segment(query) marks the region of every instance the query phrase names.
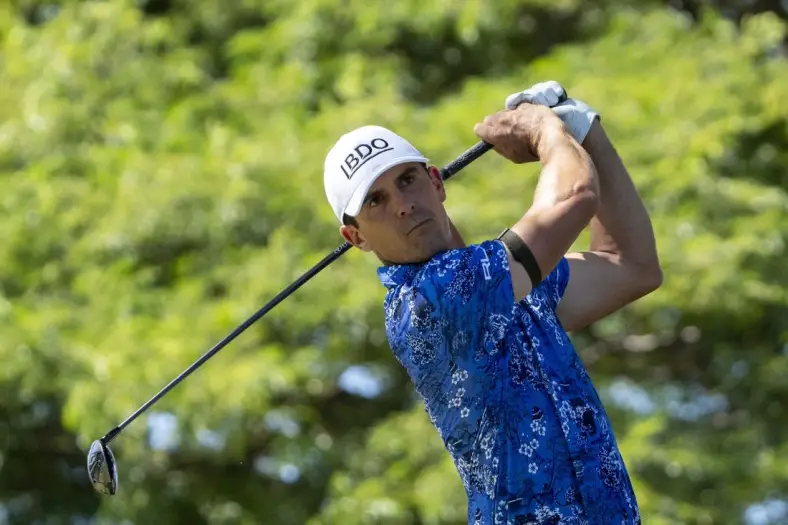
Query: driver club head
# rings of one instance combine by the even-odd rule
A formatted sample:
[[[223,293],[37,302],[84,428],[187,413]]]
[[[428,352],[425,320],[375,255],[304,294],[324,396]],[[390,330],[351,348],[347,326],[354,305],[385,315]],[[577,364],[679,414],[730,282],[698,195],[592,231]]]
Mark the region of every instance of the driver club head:
[[[109,495],[113,495],[117,492],[118,482],[117,469],[115,459],[113,454],[109,447],[100,440],[95,440],[91,446],[87,458],[87,468],[91,483],[97,492]]]

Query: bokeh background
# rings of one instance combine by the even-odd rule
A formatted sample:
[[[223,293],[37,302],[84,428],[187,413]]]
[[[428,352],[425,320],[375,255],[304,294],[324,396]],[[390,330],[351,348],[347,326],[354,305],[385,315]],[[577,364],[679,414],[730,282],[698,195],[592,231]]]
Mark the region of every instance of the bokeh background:
[[[441,167],[476,141],[472,125],[502,108],[506,95],[552,78],[597,109],[652,213],[665,277],[662,289],[572,338],[610,412],[647,525],[788,524],[788,33],[785,1],[463,0],[123,0],[102,1],[6,0],[0,12],[0,525],[457,525],[464,523],[466,499],[458,477],[410,384],[386,345],[375,259],[352,250],[245,333],[135,423],[113,445],[120,467],[120,492],[112,498],[94,494],[84,471],[87,448],[299,275],[342,242],[322,188],[323,156],[339,135],[360,124],[377,123],[400,131]],[[489,154],[450,181],[449,211],[469,242],[489,239],[514,222],[529,205],[538,172]]]

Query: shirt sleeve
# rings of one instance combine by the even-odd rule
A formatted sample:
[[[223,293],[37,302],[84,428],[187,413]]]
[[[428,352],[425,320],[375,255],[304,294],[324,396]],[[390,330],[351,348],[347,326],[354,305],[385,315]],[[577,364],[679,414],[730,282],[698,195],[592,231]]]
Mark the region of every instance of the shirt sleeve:
[[[496,239],[447,252],[428,263],[419,291],[428,298],[428,302],[433,303],[451,332],[464,334],[476,345],[483,346],[489,353],[495,353],[495,347],[502,340],[509,325],[515,300],[507,254],[502,242]]]
[[[536,290],[541,290],[545,297],[550,308],[554,310],[558,307],[568,284],[570,276],[570,267],[567,258],[563,257],[548,276],[540,283]]]

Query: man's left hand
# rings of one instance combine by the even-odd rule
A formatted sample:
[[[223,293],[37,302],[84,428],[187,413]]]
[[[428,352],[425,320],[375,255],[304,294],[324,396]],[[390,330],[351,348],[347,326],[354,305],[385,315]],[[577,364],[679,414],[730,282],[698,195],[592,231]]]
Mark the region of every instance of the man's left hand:
[[[570,98],[566,98],[567,94],[565,89],[557,81],[548,81],[535,84],[529,89],[511,94],[506,98],[505,105],[506,109],[510,110],[514,109],[524,102],[532,104],[547,106],[560,118],[577,142],[582,144],[593,124],[600,116],[597,112],[583,102]]]

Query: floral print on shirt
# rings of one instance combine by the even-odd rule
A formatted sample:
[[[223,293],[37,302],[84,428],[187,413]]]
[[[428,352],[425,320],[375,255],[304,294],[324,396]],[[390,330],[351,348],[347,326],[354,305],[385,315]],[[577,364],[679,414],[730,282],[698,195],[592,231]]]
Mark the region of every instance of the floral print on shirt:
[[[426,411],[451,456],[468,495],[468,525],[626,525],[641,524],[637,502],[609,420],[590,380],[555,312],[569,280],[569,262],[565,259],[521,302],[514,299],[507,254],[500,240],[496,240],[441,253],[424,264],[382,267],[377,273],[388,291],[384,302],[387,336],[394,355],[408,373],[425,405]]]

